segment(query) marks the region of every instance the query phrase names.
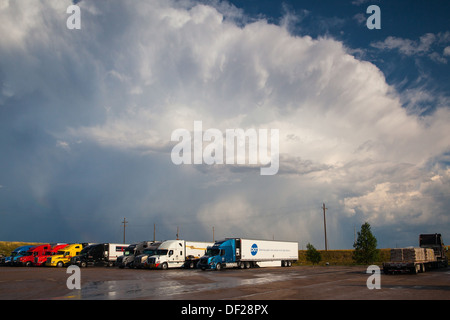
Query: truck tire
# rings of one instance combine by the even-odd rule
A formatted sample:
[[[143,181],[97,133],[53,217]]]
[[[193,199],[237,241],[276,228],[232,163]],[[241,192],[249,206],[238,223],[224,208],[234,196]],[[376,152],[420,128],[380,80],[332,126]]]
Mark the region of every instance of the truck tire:
[[[84,268],[87,267],[87,263],[85,261],[81,261],[83,262],[80,262],[80,267]]]
[[[62,268],[64,265],[62,261],[59,261],[56,266],[59,268]]]
[[[415,264],[412,268],[411,266],[410,273],[413,274],[418,274],[420,270],[420,266],[418,263],[416,266]]]
[[[161,266],[162,271],[163,270],[167,270],[168,269],[168,265],[165,261]]]
[[[216,267],[216,271],[221,271],[222,269],[222,265],[219,263],[217,263]]]

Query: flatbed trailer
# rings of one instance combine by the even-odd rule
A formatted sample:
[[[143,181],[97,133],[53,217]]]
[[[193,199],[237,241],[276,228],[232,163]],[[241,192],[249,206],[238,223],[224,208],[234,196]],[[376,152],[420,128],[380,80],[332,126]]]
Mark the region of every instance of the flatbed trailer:
[[[419,248],[413,248],[411,247],[407,248],[391,249],[391,261],[383,263],[383,271],[385,274],[408,273],[416,274],[419,273],[448,266],[448,261],[445,248],[441,234],[421,234],[419,237]]]
[[[432,262],[430,261],[391,261],[383,263],[383,271],[385,274],[408,273],[415,274],[424,272],[438,267],[436,260]]]

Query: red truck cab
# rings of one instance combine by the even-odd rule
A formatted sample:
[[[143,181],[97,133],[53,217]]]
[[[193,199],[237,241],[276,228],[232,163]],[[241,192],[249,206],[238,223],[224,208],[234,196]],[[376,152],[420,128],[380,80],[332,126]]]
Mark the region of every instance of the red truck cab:
[[[41,255],[38,255],[34,257],[33,264],[35,266],[43,266],[45,263],[48,257],[49,257],[55,254],[59,251],[69,245],[67,244],[57,244],[50,248]]]
[[[26,267],[32,266],[32,264],[36,256],[38,256],[42,255],[51,248],[50,244],[45,244],[41,245],[35,246],[31,248],[21,257],[17,260],[17,264],[21,266],[28,266]]]

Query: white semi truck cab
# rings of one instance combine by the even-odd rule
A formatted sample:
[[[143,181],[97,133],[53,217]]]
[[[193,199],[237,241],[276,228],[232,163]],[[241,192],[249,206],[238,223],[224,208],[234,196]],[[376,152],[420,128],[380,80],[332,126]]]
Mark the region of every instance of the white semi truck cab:
[[[157,248],[156,255],[149,257],[148,264],[150,268],[155,268],[164,269],[182,267],[191,268],[195,268],[200,257],[204,255],[208,246],[212,246],[213,242],[197,242],[181,240],[166,240]]]

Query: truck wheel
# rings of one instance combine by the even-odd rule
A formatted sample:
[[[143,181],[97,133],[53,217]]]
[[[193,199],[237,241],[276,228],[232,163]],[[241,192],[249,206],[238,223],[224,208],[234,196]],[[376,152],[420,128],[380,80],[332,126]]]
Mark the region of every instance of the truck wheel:
[[[194,269],[195,267],[195,262],[193,261],[192,260],[189,264],[189,269]]]
[[[222,266],[219,262],[216,266],[216,271],[221,271],[222,270]]]
[[[83,260],[80,264],[80,267],[84,268],[87,267],[87,263],[84,261]]]
[[[59,261],[56,266],[59,268],[62,268],[64,266],[63,262]]]
[[[419,273],[420,265],[416,265],[410,268],[410,273],[413,274],[417,274]]]
[[[166,270],[168,269],[168,264],[165,262],[161,265],[161,269]]]

